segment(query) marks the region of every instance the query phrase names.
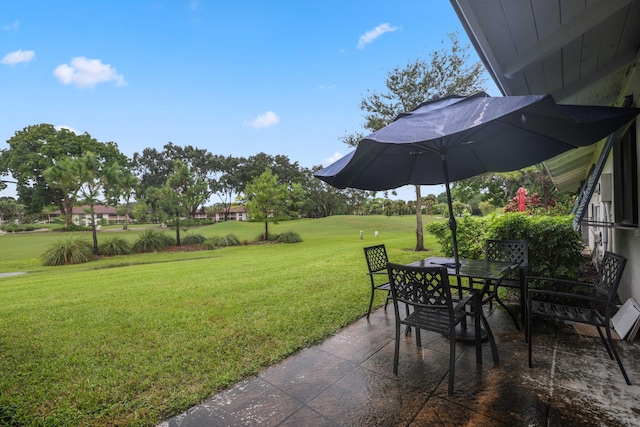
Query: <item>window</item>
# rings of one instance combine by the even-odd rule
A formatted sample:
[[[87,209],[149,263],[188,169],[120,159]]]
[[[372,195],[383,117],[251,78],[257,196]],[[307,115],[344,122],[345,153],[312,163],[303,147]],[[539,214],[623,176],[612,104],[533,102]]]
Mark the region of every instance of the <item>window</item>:
[[[615,221],[616,225],[629,226],[638,227],[638,205],[637,164],[636,125],[635,120],[622,137],[614,144],[614,169]]]

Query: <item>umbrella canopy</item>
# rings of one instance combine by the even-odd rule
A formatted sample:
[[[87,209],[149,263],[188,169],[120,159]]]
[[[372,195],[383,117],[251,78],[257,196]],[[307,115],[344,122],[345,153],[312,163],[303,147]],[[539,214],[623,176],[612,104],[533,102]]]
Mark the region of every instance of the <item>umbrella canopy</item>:
[[[640,113],[640,109],[556,104],[551,95],[491,97],[484,92],[468,97],[454,95],[423,103],[410,112],[399,115],[392,123],[362,139],[355,150],[314,175],[336,188],[354,188],[377,191],[397,188],[407,184],[418,185],[446,184],[455,258],[458,259],[455,226],[449,183],[488,172],[503,172],[515,170],[541,162],[571,149],[595,143],[619,128]]]
[[[608,135],[635,117],[640,109],[556,104],[550,95],[491,97],[483,92],[469,97],[455,95],[423,103],[411,112],[399,115],[392,123],[362,139],[357,149],[315,174],[319,178],[337,188],[349,187],[375,191],[393,189],[409,184],[418,185],[442,184],[472,177],[487,172],[503,172],[520,169],[546,160],[571,149],[592,144]],[[444,177],[442,162],[444,156],[448,164],[448,180]]]

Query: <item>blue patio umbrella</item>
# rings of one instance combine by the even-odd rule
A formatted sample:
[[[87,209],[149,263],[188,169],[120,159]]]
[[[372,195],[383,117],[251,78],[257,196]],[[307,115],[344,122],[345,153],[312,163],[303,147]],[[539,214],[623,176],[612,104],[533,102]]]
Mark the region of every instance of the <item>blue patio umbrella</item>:
[[[447,196],[455,262],[458,263],[456,224],[451,201],[450,182],[468,178],[488,172],[505,172],[519,169],[544,161],[569,150],[595,143],[620,128],[640,113],[640,109],[557,104],[551,95],[492,97],[482,92],[468,97],[454,95],[422,103],[410,112],[401,114],[390,124],[362,139],[356,149],[334,163],[315,173],[316,177],[337,188],[353,188],[376,191],[392,189],[407,185],[426,185],[445,184]]]

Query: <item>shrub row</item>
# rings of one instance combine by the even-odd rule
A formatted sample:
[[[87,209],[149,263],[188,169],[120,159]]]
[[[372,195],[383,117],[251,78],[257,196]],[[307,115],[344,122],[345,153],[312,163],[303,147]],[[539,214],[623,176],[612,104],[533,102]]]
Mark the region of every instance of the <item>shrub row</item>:
[[[107,256],[126,255],[134,253],[146,253],[159,251],[176,244],[175,239],[166,233],[153,230],[147,230],[140,233],[137,240],[132,244],[118,235],[108,236],[101,242],[100,249],[101,255]],[[41,258],[44,266],[53,266],[89,262],[93,257],[93,248],[91,243],[81,238],[70,235],[49,246]],[[201,245],[208,249],[240,245],[240,240],[232,233],[225,236],[215,236],[208,239],[197,233],[187,233],[180,243],[187,245]],[[278,235],[274,235],[272,240],[285,243],[296,243],[302,241],[299,235],[293,232],[286,232]]]
[[[8,223],[0,226],[0,230],[7,232],[20,232],[33,231],[39,228],[34,225],[26,224],[19,225],[14,223]]]

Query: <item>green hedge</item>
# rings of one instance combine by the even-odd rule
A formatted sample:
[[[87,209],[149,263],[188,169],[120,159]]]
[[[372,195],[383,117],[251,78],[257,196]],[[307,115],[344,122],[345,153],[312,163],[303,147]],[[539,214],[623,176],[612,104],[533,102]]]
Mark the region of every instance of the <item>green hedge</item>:
[[[508,213],[500,216],[480,217],[465,216],[457,219],[457,229],[458,251],[460,257],[480,259],[484,257],[484,248],[486,239],[523,239],[529,241],[529,275],[563,278],[575,280],[578,276],[579,268],[583,263],[581,252],[583,248],[581,236],[573,227],[573,216],[534,216],[524,213]],[[447,226],[447,221],[432,222],[426,227],[427,231],[435,236],[441,247],[442,252],[447,256],[453,256],[451,233]]]

